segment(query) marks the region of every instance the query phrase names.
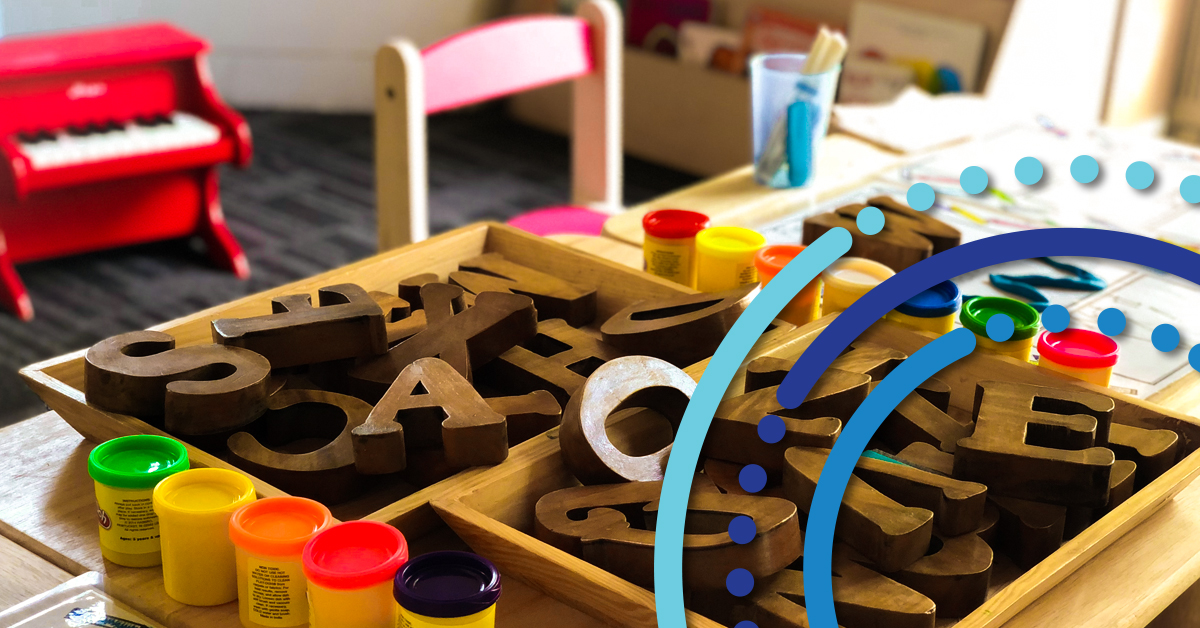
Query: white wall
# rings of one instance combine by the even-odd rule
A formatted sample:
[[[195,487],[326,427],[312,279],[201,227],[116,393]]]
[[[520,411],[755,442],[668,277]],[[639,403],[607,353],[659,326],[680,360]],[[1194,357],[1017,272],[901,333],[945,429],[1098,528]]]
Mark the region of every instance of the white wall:
[[[235,106],[330,111],[368,111],[372,110],[373,56],[379,45],[394,37],[405,36],[423,46],[496,15],[504,4],[499,0],[0,0],[0,32],[4,35],[132,21],[167,20],[212,42],[211,66],[220,94]]]

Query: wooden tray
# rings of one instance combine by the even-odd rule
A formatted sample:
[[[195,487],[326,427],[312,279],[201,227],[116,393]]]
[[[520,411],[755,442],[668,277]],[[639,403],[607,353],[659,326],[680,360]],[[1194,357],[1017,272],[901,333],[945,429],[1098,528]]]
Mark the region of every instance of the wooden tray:
[[[541,591],[615,625],[656,627],[653,593],[533,538],[533,510],[538,499],[551,491],[579,484],[563,464],[551,431],[541,449],[524,460],[500,472],[483,473],[475,487],[461,486],[459,494],[445,493],[431,503],[434,509],[475,551],[491,558],[497,565]],[[1000,581],[991,588],[989,601],[962,620],[940,620],[937,625],[976,628],[1000,626],[1116,540],[1153,514],[1200,474],[1200,420],[1153,404],[1042,370],[1030,364],[999,356],[975,353],[937,375],[952,387],[951,412],[970,413],[976,381],[992,379],[1065,388],[1084,388],[1112,397],[1116,405],[1114,421],[1150,428],[1172,429],[1181,435],[1181,462],[1025,574],[997,574]],[[798,357],[833,317],[829,317],[761,343],[755,353],[789,359]],[[899,349],[911,355],[933,337],[881,322],[866,332],[861,339]],[[689,626],[715,628],[721,624],[689,612]],[[744,385],[740,377],[731,384],[729,397],[740,393]],[[703,373],[704,362],[686,369],[696,380]]]
[[[163,432],[133,417],[100,411],[86,405],[83,392],[83,350],[23,368],[21,375],[49,406],[90,443],[64,449],[62,429],[53,429],[53,442],[34,447],[35,435],[23,430],[3,449],[11,463],[60,467],[66,483],[58,474],[39,476],[38,486],[27,486],[4,502],[7,508],[32,515],[43,524],[26,521],[0,522],[35,552],[72,573],[93,569],[105,571],[116,593],[156,620],[184,626],[210,626],[219,621],[237,623],[236,603],[205,609],[182,606],[165,596],[159,570],[123,568],[100,559],[89,481],[86,477],[86,456],[95,443],[130,434]],[[485,224],[463,228],[427,241],[154,327],[176,337],[178,346],[211,343],[209,322],[217,317],[257,315],[269,310],[270,299],[281,294],[312,293],[320,287],[350,281],[370,290],[394,292],[399,279],[431,271],[445,277],[461,261],[489,251],[568,280],[599,286],[596,326],[633,301],[694,293],[689,289],[566,246],[501,225]],[[421,490],[398,482],[359,499],[331,507],[341,520],[364,518],[390,523],[404,532],[415,554],[438,549],[468,549],[429,507],[430,502],[468,493],[497,478],[516,478],[529,486],[553,475],[542,467],[547,460],[558,460],[557,429],[513,447],[507,460],[497,466],[471,468]],[[537,618],[585,626],[601,624],[519,582],[506,586],[505,601],[499,617],[501,626],[541,625]],[[233,468],[228,462],[188,445],[193,466]],[[763,345],[783,337],[794,328],[779,322],[764,338]],[[284,492],[252,476],[259,496],[280,495]],[[616,438],[635,421],[613,427]],[[80,505],[64,511],[58,507],[67,503]],[[505,578],[521,575],[502,568]]]

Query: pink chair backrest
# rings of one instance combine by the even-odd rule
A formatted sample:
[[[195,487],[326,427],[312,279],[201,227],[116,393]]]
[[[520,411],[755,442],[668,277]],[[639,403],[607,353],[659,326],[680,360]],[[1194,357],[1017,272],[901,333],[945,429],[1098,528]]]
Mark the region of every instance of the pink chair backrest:
[[[458,34],[434,44],[422,51],[425,79],[426,113],[431,114],[590,74],[594,68],[590,43],[590,26],[584,19],[574,17],[540,16],[501,20]]]

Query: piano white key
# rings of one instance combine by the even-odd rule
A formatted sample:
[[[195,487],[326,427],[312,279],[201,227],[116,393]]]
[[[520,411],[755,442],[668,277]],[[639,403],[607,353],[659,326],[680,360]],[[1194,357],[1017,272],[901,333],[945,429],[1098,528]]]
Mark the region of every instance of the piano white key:
[[[40,170],[142,155],[147,155],[210,145],[217,143],[221,137],[220,129],[205,120],[183,112],[174,112],[166,123],[149,126],[130,123],[123,128],[81,135],[60,132],[54,139],[30,143],[18,142],[22,151],[29,159],[34,169]]]

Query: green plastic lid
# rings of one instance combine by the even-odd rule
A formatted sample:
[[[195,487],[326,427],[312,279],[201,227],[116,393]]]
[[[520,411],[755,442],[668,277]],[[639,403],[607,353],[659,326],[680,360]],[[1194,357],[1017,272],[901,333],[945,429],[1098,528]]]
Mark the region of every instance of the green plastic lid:
[[[88,467],[90,476],[101,484],[124,489],[152,489],[162,480],[171,475],[189,469],[189,460],[185,445],[173,439],[155,435],[133,435],[112,439],[98,446],[89,454]]]
[[[1031,338],[1036,335],[1039,328],[1040,316],[1036,309],[1026,303],[1013,299],[1004,297],[976,296],[964,301],[960,314],[960,320],[963,326],[979,336],[987,338],[986,323],[994,314],[1005,314],[1014,322],[1014,331],[1010,340],[1019,340]]]

